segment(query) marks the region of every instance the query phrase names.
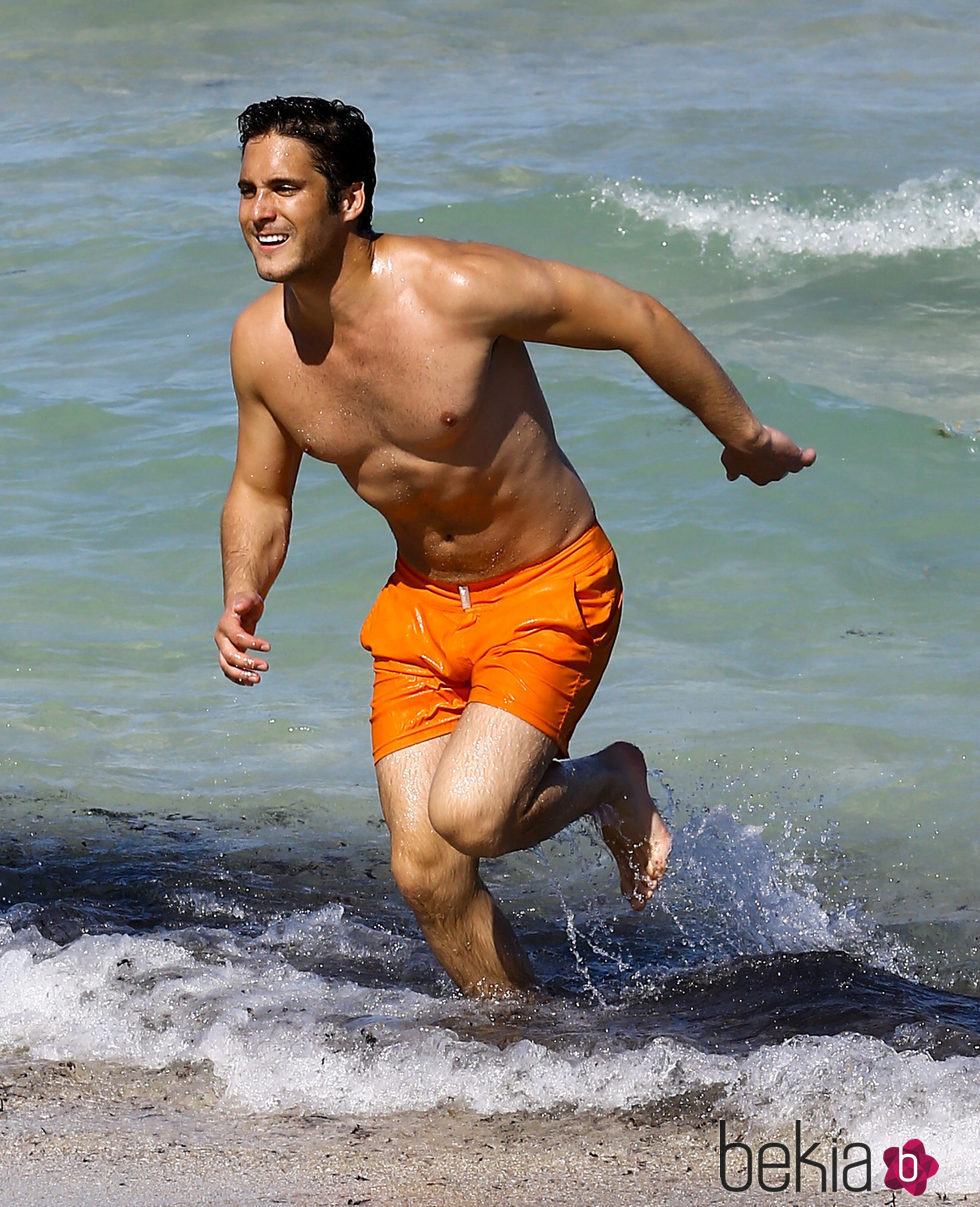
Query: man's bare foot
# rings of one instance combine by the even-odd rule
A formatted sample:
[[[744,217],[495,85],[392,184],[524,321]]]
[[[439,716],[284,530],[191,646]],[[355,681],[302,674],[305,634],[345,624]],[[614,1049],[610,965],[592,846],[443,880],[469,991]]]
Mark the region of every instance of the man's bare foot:
[[[671,845],[671,837],[648,791],[646,762],[641,751],[630,743],[618,742],[606,748],[600,755],[610,770],[615,786],[608,802],[602,804],[594,811],[603,839],[618,865],[622,891],[636,911],[643,909],[664,876]]]

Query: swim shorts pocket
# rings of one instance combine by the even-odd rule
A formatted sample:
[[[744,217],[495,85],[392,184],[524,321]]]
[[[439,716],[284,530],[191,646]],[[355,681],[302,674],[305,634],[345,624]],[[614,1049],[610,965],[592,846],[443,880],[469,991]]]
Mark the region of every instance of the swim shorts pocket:
[[[373,653],[372,636],[376,629],[378,615],[382,609],[390,583],[385,585],[380,592],[365,619],[361,628],[359,636],[360,643],[366,651]]]
[[[529,644],[534,645],[536,634],[546,640],[548,634],[563,633],[578,643],[588,646],[592,644],[592,637],[576,595],[574,582],[570,579],[553,581],[528,592],[520,598],[520,607],[523,617],[513,628],[515,635],[519,634]]]
[[[380,659],[387,663],[412,666],[431,663],[432,657],[439,657],[432,653],[433,634],[424,620],[418,593],[393,577],[382,589],[363,623],[359,636],[362,647],[373,655],[376,665]],[[435,622],[439,617],[430,617]]]
[[[573,585],[574,602],[591,645],[602,645],[614,634],[618,626],[621,612],[622,587],[617,568],[614,561],[611,567],[604,568],[600,575],[576,575]]]

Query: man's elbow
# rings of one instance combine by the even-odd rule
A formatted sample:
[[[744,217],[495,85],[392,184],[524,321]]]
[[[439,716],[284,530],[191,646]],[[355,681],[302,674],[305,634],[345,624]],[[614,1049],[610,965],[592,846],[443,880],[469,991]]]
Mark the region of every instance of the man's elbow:
[[[292,511],[291,496],[280,491],[265,489],[236,472],[231,484],[222,509],[222,520],[234,518],[249,518],[266,524],[282,525],[288,529]]]
[[[661,341],[666,321],[672,317],[665,307],[651,295],[638,291],[632,291],[624,307],[623,319],[619,328],[619,340],[616,346],[641,363],[645,355]]]

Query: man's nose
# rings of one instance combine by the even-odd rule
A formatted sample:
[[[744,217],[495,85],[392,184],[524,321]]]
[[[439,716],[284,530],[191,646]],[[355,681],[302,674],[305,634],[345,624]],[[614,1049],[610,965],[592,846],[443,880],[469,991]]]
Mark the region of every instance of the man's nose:
[[[259,189],[255,194],[251,201],[249,209],[249,217],[256,222],[269,219],[275,217],[274,197],[271,191]]]

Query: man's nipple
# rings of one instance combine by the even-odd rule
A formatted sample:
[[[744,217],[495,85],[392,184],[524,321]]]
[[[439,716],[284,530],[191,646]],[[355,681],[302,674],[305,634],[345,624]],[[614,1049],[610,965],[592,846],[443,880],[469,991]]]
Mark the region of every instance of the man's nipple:
[[[441,419],[444,426],[451,428],[457,424],[458,417],[455,413],[446,411],[442,414]]]

